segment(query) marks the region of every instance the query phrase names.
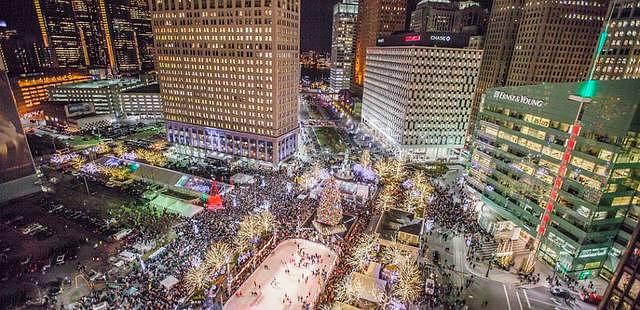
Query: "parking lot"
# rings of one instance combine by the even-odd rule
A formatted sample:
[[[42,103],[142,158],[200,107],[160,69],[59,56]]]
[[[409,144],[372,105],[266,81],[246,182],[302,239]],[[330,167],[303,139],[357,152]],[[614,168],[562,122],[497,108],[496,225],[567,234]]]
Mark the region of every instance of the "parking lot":
[[[121,227],[112,221],[108,215],[110,209],[127,202],[128,197],[120,192],[92,182],[89,186],[91,194],[87,195],[84,183],[72,176],[51,172],[49,179],[58,178],[55,184],[49,184],[56,192],[56,201],[43,193],[0,207],[0,309],[12,304],[21,304],[28,300],[42,301],[44,296],[50,297],[64,293],[65,289],[74,288],[76,277],[81,274],[83,281],[109,269],[107,259],[120,249],[121,242],[115,240],[111,237],[121,231]]]

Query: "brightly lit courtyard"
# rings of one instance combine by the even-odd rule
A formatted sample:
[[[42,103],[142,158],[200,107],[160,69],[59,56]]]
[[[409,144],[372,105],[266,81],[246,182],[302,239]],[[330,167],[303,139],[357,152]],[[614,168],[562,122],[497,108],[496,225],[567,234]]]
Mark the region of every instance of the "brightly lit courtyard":
[[[328,276],[335,265],[337,256],[332,250],[321,244],[301,239],[289,239],[279,244],[274,250],[243,284],[233,296],[225,304],[225,309],[266,309],[270,310],[283,309],[302,309],[304,300],[312,306],[324,287],[326,279],[321,272],[314,276],[313,271],[325,271]],[[307,255],[318,254],[321,259],[314,263],[304,259],[302,264],[297,264],[301,261],[300,250]],[[300,301],[298,297],[304,298]]]

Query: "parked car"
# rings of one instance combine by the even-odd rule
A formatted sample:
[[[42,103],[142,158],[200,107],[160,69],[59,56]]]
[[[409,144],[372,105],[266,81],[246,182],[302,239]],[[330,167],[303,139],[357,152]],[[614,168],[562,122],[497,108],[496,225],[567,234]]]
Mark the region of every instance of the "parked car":
[[[594,305],[599,305],[601,301],[602,303],[603,297],[603,296],[593,292],[589,293],[584,293],[580,294],[580,298],[583,302]]]

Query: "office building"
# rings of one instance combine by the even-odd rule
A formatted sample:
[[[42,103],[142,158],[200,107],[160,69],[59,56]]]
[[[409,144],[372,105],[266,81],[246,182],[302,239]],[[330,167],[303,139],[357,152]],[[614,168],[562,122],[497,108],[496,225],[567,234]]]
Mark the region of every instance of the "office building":
[[[8,76],[13,76],[36,72],[40,70],[35,47],[34,42],[28,40],[21,34],[14,30],[2,26],[4,22],[0,20],[0,57],[6,65],[7,73]]]
[[[410,22],[410,30],[418,33],[435,31],[450,32],[454,31],[454,18],[455,14],[458,10],[458,4],[455,2],[447,0],[423,0],[417,4],[416,9],[412,12]]]
[[[36,172],[29,146],[20,121],[15,102],[6,72],[5,66],[0,58],[0,203],[38,192],[41,188],[36,183]]]
[[[102,18],[107,21],[103,25],[103,31],[110,40],[108,46],[108,55],[112,72],[116,73],[125,74],[136,73],[141,71],[146,72],[153,69],[153,38],[151,30],[151,24],[150,13],[148,9],[148,4],[146,0],[97,0],[104,13]]]
[[[334,91],[338,91],[350,88],[352,77],[355,52],[355,41],[358,7],[358,0],[345,0],[333,6],[333,19],[332,36],[331,51],[330,86]]]
[[[464,7],[462,7],[462,3],[459,3],[460,7],[454,14],[453,29],[454,32],[463,32],[475,36],[485,35],[489,19],[489,12],[483,8],[476,2],[468,1]]]
[[[120,96],[120,102],[123,113],[127,118],[142,119],[162,119],[163,115],[162,110],[163,108],[159,85],[156,83],[152,83],[147,85],[142,85],[138,87],[128,89],[122,92]]]
[[[11,84],[16,99],[18,110],[21,115],[41,111],[40,105],[48,99],[48,95],[47,90],[51,87],[59,85],[82,82],[92,80],[89,75],[82,73],[66,73],[34,74],[11,78]]]
[[[534,238],[540,233],[540,244],[535,256],[555,267],[558,273],[584,279],[615,270],[621,252],[627,240],[620,240],[619,231],[626,217],[638,217],[638,199],[636,191],[640,180],[640,148],[637,140],[640,129],[640,80],[620,80],[583,83],[547,83],[529,86],[493,88],[488,90],[483,97],[476,125],[468,182],[475,190],[481,212],[480,224],[486,230],[494,233],[506,226],[515,227],[509,236],[520,239],[521,244],[534,244]]]
[[[259,1],[228,1],[150,2],[156,55],[156,68],[163,103],[168,142],[177,143],[179,151],[192,156],[207,157],[219,157],[238,156],[269,162],[276,164],[292,156],[297,149],[298,132],[299,33],[300,1],[296,0],[276,1],[263,0]]]
[[[60,85],[50,88],[48,92],[48,100],[57,103],[83,103],[87,102],[92,104],[96,114],[112,114],[118,117],[123,117],[122,106],[120,102],[122,92],[131,88],[141,86],[142,82],[137,79],[131,79],[124,78],[120,79],[115,79],[91,81],[78,83]]]
[[[36,15],[38,21],[43,43],[46,50],[51,54],[51,58],[53,62],[53,67],[70,68],[85,68],[86,64],[83,58],[82,47],[76,26],[72,4],[72,0],[34,0]]]
[[[395,32],[405,30],[405,24],[406,0],[369,0],[359,3],[358,10],[358,19],[356,31],[356,46],[352,89],[360,93],[364,82],[365,64],[367,48],[375,46],[377,38],[381,36],[387,36]]]
[[[74,15],[74,19],[80,44],[83,59],[85,67],[90,68],[106,68],[106,45],[104,36],[101,27],[100,12],[97,0],[72,0],[71,2]]]
[[[608,310],[629,309],[636,309],[640,307],[640,298],[638,298],[640,291],[640,271],[638,267],[640,264],[640,225],[637,225],[626,248],[614,275],[610,282],[604,295],[603,300],[600,304],[598,309]]]
[[[484,42],[484,57],[480,72],[479,80],[471,116],[474,122],[481,94],[491,87],[529,85],[541,83],[576,82],[586,79],[595,50],[600,30],[607,8],[605,0],[573,1],[543,1],[513,0],[494,0]]]
[[[607,15],[611,18],[607,26],[608,34],[604,45],[603,50],[598,59],[593,78],[602,80],[617,79],[633,79],[640,78],[640,63],[638,60],[640,53],[640,41],[638,37],[640,33],[640,2],[636,0],[620,0],[616,1],[612,1]]]
[[[406,154],[418,161],[449,160],[456,160],[465,142],[470,110],[483,51],[465,48],[468,43],[468,36],[461,34],[434,32],[419,34],[413,33],[380,38],[377,47],[368,48],[362,110],[362,123],[376,134],[384,138],[398,154]]]
[[[606,12],[608,0],[588,0],[586,1],[526,1],[522,13],[522,21],[519,26],[506,86],[531,85],[541,83],[575,82],[585,80],[588,74]]]

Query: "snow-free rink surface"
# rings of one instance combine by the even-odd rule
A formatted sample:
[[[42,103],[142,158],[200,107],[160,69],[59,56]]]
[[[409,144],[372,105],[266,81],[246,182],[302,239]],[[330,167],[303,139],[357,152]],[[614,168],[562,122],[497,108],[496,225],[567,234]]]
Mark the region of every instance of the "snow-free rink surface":
[[[304,300],[313,307],[324,285],[326,278],[322,273],[323,268],[327,276],[334,267],[337,258],[335,253],[327,247],[321,244],[301,239],[290,239],[281,242],[225,304],[224,309],[233,310],[256,309],[272,310],[281,309],[302,309]],[[303,251],[306,256],[318,254],[320,258],[316,263],[304,258],[302,265],[298,265],[301,260],[300,251]],[[289,299],[284,302],[286,293]],[[314,276],[313,271],[320,271]],[[297,298],[302,296],[303,302]],[[256,292],[257,296],[250,293]],[[263,266],[267,265],[268,269]]]

